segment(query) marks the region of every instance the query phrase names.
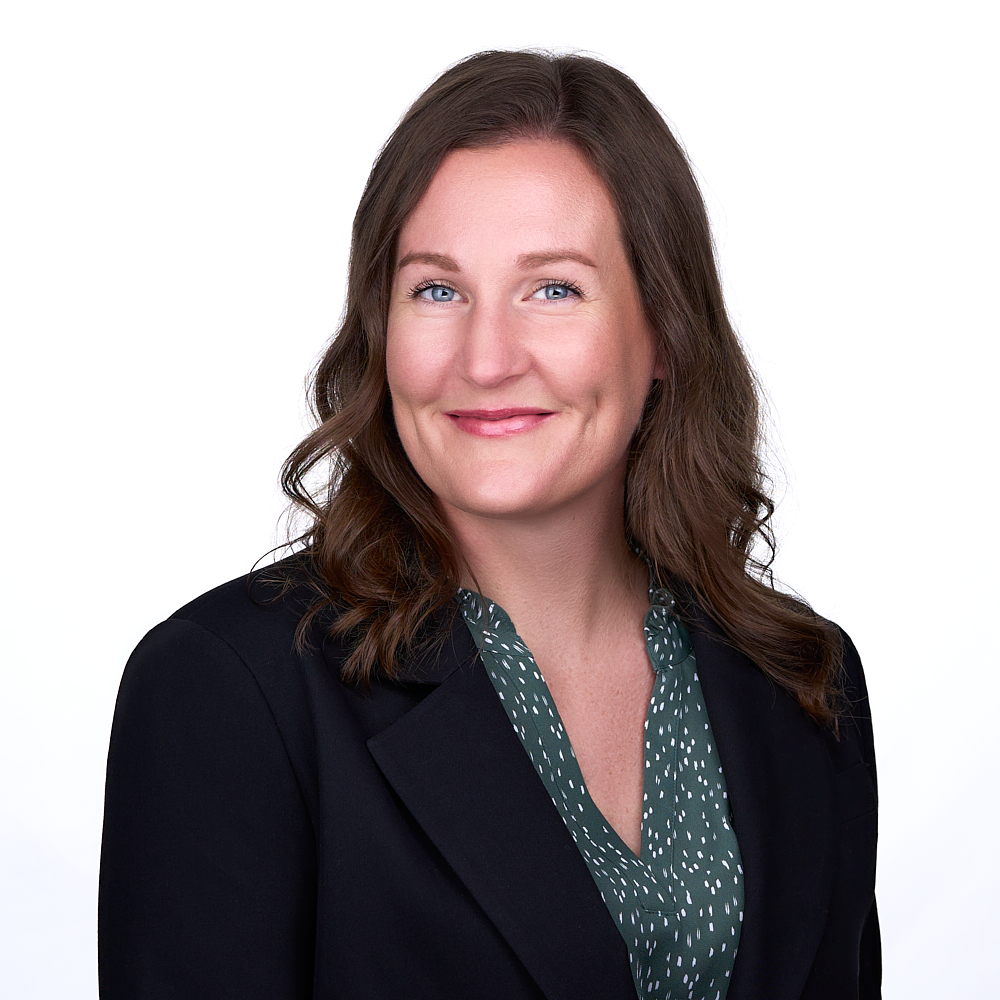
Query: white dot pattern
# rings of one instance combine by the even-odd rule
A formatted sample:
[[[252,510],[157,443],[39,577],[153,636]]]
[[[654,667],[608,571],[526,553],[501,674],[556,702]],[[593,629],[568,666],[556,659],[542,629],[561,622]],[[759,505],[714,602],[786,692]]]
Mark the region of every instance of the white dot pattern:
[[[725,1000],[739,940],[743,906],[743,874],[724,781],[686,627],[673,613],[673,599],[666,590],[650,585],[650,609],[643,622],[647,649],[656,677],[645,723],[645,764],[640,858],[636,857],[608,823],[587,792],[575,754],[541,672],[503,609],[466,589],[457,593],[461,610],[506,713],[582,855],[627,946],[637,996],[646,1000]]]

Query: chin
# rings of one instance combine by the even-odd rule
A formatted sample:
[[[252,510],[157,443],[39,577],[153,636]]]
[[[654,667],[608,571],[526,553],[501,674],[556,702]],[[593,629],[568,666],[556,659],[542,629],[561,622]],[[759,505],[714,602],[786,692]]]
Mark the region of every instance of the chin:
[[[469,515],[492,518],[512,518],[541,514],[559,504],[542,485],[523,480],[511,482],[508,477],[485,477],[475,481],[458,484],[451,483],[436,493],[446,506]]]
[[[537,497],[513,496],[509,492],[493,494],[481,492],[464,493],[453,498],[445,498],[445,503],[450,507],[472,516],[501,519],[521,517],[541,513],[549,506]]]

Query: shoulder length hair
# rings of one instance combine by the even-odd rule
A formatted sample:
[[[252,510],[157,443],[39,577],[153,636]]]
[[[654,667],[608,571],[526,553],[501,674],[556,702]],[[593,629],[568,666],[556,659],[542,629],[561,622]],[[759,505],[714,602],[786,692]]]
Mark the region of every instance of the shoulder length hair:
[[[409,463],[394,426],[385,368],[387,318],[400,231],[447,153],[533,137],[568,142],[578,149],[605,183],[617,208],[621,233],[665,375],[653,384],[627,462],[625,520],[629,541],[644,552],[662,579],[681,584],[737,647],[822,724],[835,720],[841,645],[840,632],[800,601],[773,589],[768,569],[775,549],[768,521],[773,513],[760,458],[759,402],[755,379],[726,313],[705,206],[685,154],[656,108],[626,74],[596,59],[521,51],[489,51],[470,56],[442,74],[410,107],[375,161],[354,220],[346,306],[340,328],[314,373],[311,396],[318,426],[290,455],[282,471],[282,487],[296,508],[309,517],[302,565],[315,597],[300,624],[299,639],[318,614],[335,610],[328,627],[353,646],[343,668],[344,680],[365,682],[378,667],[392,676],[401,656],[454,599],[461,559],[430,492]],[[326,483],[318,490],[307,485],[319,472]],[[767,556],[754,557],[754,541],[763,542]]]

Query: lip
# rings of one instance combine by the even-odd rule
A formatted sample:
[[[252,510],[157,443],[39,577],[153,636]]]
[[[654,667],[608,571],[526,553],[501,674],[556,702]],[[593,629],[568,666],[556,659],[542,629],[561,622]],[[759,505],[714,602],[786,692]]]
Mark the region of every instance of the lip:
[[[541,409],[536,407],[508,407],[492,409],[458,409],[449,411],[445,414],[459,430],[481,437],[503,437],[521,433],[534,429],[555,415],[554,411]]]

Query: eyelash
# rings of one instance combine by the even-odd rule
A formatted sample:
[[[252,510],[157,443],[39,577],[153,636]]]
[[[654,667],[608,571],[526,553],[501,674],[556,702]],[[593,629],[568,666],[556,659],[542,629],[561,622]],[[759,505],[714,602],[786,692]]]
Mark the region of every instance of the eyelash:
[[[421,292],[430,288],[439,287],[444,287],[457,292],[454,286],[439,280],[426,280],[418,284],[409,290],[408,297],[415,298]]]
[[[533,290],[532,295],[547,287],[564,287],[582,299],[584,294],[578,285],[571,281],[550,279],[545,281]],[[426,280],[412,287],[408,293],[408,298],[415,298],[423,291],[435,287],[445,287],[457,292],[454,286],[439,280]]]

